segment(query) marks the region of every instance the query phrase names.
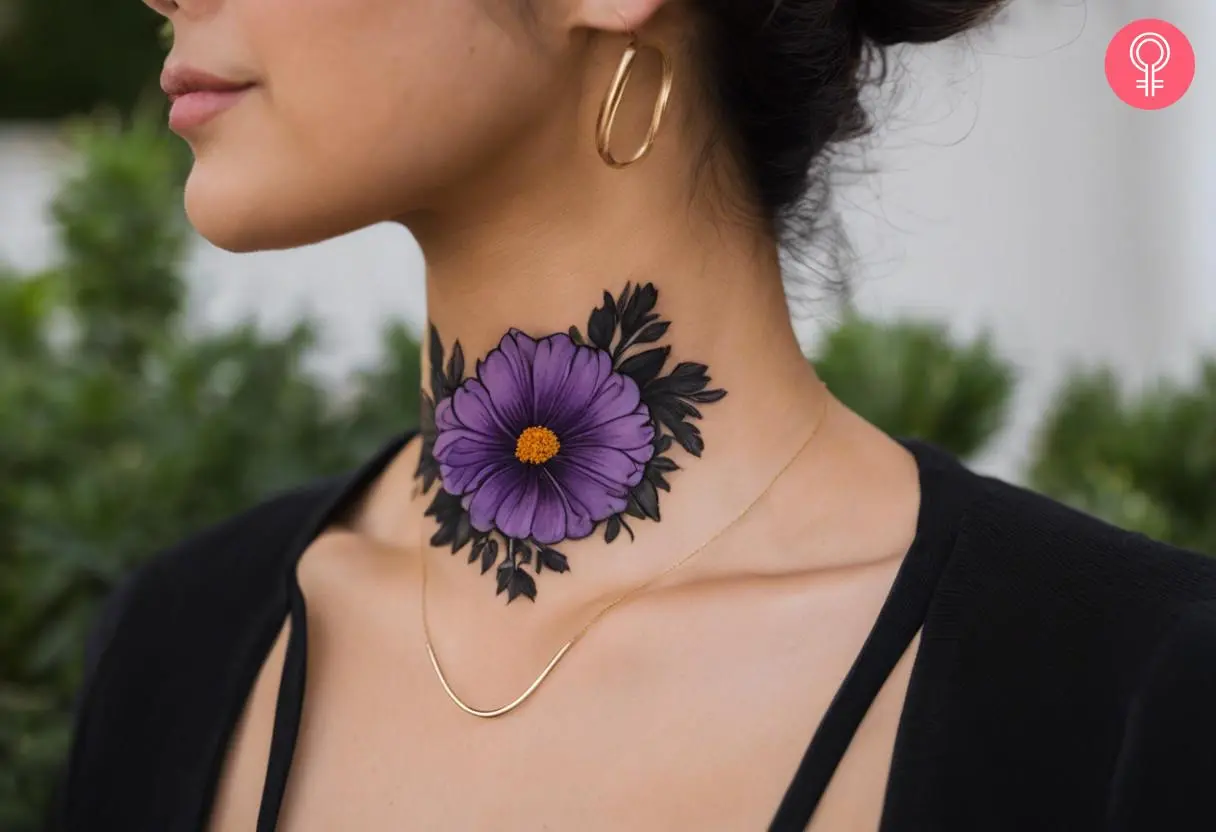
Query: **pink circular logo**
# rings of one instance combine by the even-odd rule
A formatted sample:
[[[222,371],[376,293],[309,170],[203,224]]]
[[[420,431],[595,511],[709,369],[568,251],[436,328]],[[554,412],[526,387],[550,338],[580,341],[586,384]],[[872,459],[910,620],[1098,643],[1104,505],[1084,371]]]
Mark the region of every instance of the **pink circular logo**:
[[[1147,110],[1163,109],[1177,102],[1186,93],[1195,76],[1195,55],[1189,40],[1179,29],[1167,22],[1156,19],[1141,19],[1128,24],[1115,35],[1107,49],[1105,63],[1106,76],[1113,90],[1122,101],[1136,108]]]

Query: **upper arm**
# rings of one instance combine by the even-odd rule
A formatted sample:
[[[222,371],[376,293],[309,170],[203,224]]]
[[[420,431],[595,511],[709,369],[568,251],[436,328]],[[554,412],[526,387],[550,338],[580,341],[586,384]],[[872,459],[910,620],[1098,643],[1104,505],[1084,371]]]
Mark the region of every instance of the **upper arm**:
[[[126,575],[107,595],[100,606],[87,635],[84,649],[81,681],[74,698],[72,710],[72,751],[82,740],[83,719],[89,692],[95,680],[104,655],[111,642],[128,605],[139,572]],[[59,776],[45,826],[48,831],[66,829],[66,806],[64,802],[70,793],[68,781],[71,773],[70,754]]]
[[[129,602],[138,573],[132,573],[121,580],[103,601],[91,627],[85,644],[82,683],[77,695],[77,710],[96,674],[106,649],[111,642]]]
[[[1114,832],[1146,832],[1150,830],[1216,828],[1216,600],[1191,606],[1155,654],[1129,710],[1123,742],[1111,784],[1108,828]]]

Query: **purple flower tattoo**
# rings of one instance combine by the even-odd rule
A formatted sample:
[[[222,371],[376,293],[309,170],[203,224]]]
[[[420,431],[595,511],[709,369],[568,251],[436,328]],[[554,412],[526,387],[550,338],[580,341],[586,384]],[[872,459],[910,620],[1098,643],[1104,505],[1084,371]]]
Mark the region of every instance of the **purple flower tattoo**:
[[[470,545],[469,563],[480,562],[484,574],[497,563],[498,593],[536,598],[536,584],[526,569],[568,572],[568,559],[553,547],[563,541],[586,538],[603,524],[605,540],[611,544],[623,530],[634,537],[627,518],[659,520],[658,490],[671,490],[665,475],[680,468],[666,453],[677,443],[693,456],[700,456],[704,446],[694,420],[702,418],[696,405],[720,401],[726,391],[709,389],[705,365],[683,362],[661,377],[671,347],[639,348],[660,340],[671,325],[653,312],[659,294],[652,284],[626,287],[617,299],[605,291],[603,304],[590,314],[586,339],[577,328],[535,339],[513,328],[476,366],[475,375],[464,379],[464,354],[457,341],[445,366],[442,341],[433,326],[430,331],[431,395],[424,394],[423,447],[418,472],[425,493],[438,481],[441,486],[426,513],[439,523],[431,543],[450,546],[453,554]]]
[[[654,455],[655,428],[635,380],[614,371],[609,353],[576,343],[565,333],[552,335],[537,341],[514,329],[478,365],[476,374],[435,407],[436,436],[433,452],[445,491],[461,498],[473,529],[480,532],[498,531],[507,537],[548,545],[589,536],[596,524],[626,510],[629,492],[642,480],[645,465]]]

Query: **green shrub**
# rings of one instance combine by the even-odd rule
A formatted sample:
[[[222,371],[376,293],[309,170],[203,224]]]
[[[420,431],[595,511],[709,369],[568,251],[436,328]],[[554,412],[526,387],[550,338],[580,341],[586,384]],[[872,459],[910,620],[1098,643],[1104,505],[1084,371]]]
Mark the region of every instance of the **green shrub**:
[[[1195,384],[1161,382],[1137,397],[1126,395],[1110,369],[1072,374],[1045,420],[1039,436],[1030,481],[1035,488],[1115,523],[1188,548],[1216,554],[1216,358],[1204,362]]]
[[[925,439],[963,458],[978,453],[1004,424],[1016,377],[1010,364],[997,356],[986,334],[966,345],[956,344],[943,325],[918,321],[876,322],[852,314],[825,338],[812,359],[821,378],[841,401],[889,434]]]
[[[102,105],[129,112],[144,93],[155,89],[166,51],[157,35],[162,19],[137,0],[0,0],[0,119],[48,119],[66,115],[90,113]]]

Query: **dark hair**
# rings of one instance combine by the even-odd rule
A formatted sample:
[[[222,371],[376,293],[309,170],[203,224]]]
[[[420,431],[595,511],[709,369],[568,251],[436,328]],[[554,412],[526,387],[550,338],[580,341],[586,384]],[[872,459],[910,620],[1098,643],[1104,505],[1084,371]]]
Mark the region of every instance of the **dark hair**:
[[[886,77],[885,47],[906,43],[922,44],[945,40],[983,22],[996,13],[1006,0],[693,0],[700,17],[698,52],[703,63],[702,72],[729,145],[763,217],[780,235],[809,230],[827,198],[826,162],[833,147],[866,134],[872,125],[860,99],[866,85]]]

